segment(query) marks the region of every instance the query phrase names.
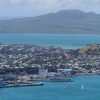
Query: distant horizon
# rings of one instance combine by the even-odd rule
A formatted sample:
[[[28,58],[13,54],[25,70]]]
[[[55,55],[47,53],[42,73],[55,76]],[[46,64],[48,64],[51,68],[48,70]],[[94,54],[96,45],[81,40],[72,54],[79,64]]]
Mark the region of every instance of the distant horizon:
[[[9,17],[5,16],[0,16],[0,19],[9,19],[18,18],[22,18],[35,17],[48,14],[52,13],[56,13],[60,11],[75,10],[79,10],[85,13],[90,13],[91,12],[96,14],[100,14],[100,13],[96,13],[91,11],[85,11],[78,9],[64,9],[66,10],[61,10],[53,12],[49,12],[44,14],[41,14],[33,16],[7,16]]]

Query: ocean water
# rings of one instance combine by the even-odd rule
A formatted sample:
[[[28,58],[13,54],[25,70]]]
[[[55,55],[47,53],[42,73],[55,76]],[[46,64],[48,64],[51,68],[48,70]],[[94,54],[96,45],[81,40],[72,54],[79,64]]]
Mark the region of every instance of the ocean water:
[[[68,49],[66,48],[71,49],[75,49],[80,48],[87,45],[88,44],[100,43],[100,35],[95,35],[77,34],[73,35],[75,34],[15,34],[11,33],[13,34],[0,34],[0,43],[11,44],[32,44],[40,46],[52,46],[65,48]]]
[[[0,100],[100,100],[100,76],[95,75],[93,76],[81,76],[73,77],[74,82],[46,82],[45,81],[44,86],[40,86],[34,87],[36,86],[30,87],[24,87],[8,88],[4,88],[0,89]],[[82,84],[84,86],[84,90],[81,89]],[[64,88],[67,84],[68,88]]]
[[[59,83],[53,82],[46,82],[45,81],[44,86],[30,87],[24,87],[8,88],[4,88],[0,89],[0,100],[100,100],[100,76],[95,75],[93,76],[81,76],[73,77],[71,78],[75,81],[73,82],[61,82],[63,83],[57,82]],[[75,49],[80,48],[88,44],[93,44],[95,43],[100,44],[100,35],[91,35],[81,34],[83,35],[75,34],[77,35],[69,34],[0,34],[0,43],[9,44],[32,44],[40,46],[53,46],[71,49]],[[82,85],[84,86],[84,90],[81,89]],[[64,88],[67,84],[68,88]]]

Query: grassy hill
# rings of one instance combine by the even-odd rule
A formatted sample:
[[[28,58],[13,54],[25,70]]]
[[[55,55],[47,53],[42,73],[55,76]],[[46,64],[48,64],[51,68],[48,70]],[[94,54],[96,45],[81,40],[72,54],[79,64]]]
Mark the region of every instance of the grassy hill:
[[[88,45],[85,47],[79,50],[80,55],[81,54],[84,54],[93,55],[91,54],[96,55],[100,55],[100,44],[91,44],[93,45]]]

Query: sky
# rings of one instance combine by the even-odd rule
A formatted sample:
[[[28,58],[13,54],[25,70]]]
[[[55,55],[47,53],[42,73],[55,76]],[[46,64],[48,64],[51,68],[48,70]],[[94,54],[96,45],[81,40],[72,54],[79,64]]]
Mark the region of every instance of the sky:
[[[7,18],[5,17],[28,17],[41,15],[53,12],[56,12],[62,10],[73,9],[77,9],[87,12],[94,12],[100,14],[100,0],[0,0],[0,15],[1,19],[3,17]]]

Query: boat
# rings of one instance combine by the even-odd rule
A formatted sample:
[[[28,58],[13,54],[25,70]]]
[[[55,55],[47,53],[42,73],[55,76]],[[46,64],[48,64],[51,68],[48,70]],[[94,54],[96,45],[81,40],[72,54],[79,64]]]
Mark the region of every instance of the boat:
[[[53,82],[74,82],[70,79],[60,78],[56,77],[58,78],[52,78],[48,81]]]
[[[42,78],[38,79],[33,79],[33,81],[40,82],[75,82],[73,80],[65,78],[53,77],[51,78],[46,78],[40,79]]]
[[[83,84],[81,89],[85,89],[84,88]]]
[[[64,89],[68,88],[67,84],[64,88],[66,88]]]

